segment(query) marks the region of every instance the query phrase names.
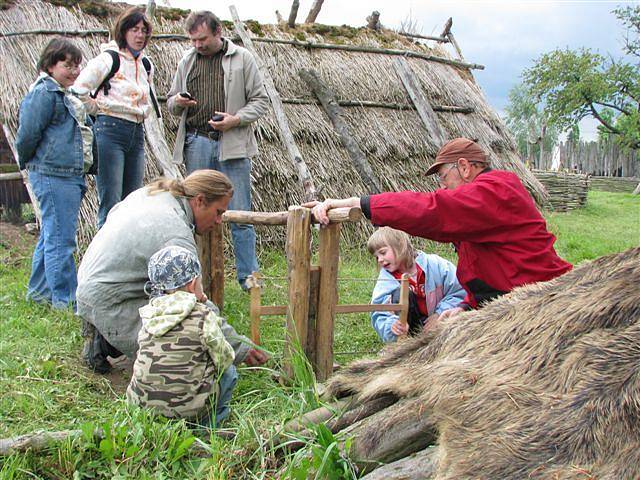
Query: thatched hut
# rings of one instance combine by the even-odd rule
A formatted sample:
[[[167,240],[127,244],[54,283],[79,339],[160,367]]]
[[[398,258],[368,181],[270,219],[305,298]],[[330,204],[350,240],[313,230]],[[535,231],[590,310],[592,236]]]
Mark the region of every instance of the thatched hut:
[[[344,106],[343,115],[354,139],[370,163],[383,191],[408,189],[433,190],[436,184],[422,176],[426,165],[432,161],[440,145],[425,128],[394,68],[394,60],[402,56],[392,50],[417,52],[424,58],[406,57],[426,100],[435,110],[436,119],[446,137],[466,136],[477,140],[488,152],[495,167],[516,171],[539,204],[544,200],[544,189],[519,160],[514,142],[500,119],[488,104],[469,67],[460,66],[442,45],[418,43],[392,32],[311,24],[291,28],[247,22],[257,53],[268,67],[296,142],[321,197],[358,195],[369,193],[321,105],[299,74],[300,69],[314,69],[340,100],[354,106]],[[69,9],[39,0],[17,0],[14,5],[0,13],[0,53],[4,63],[0,76],[3,94],[0,98],[2,121],[10,139],[16,134],[18,105],[36,74],[35,65],[40,52],[56,31],[69,31],[88,59],[99,52],[99,44],[107,40],[107,33],[77,34],[81,31],[107,30],[114,17],[102,18],[76,8]],[[302,192],[297,172],[287,153],[274,113],[270,112],[256,124],[260,152],[253,167],[253,208],[260,211],[279,211],[302,200]],[[185,37],[153,39],[147,51],[157,68],[156,85],[159,96],[165,95],[180,57],[189,44]],[[388,49],[386,53],[311,48],[281,43],[268,43],[266,39],[279,39]],[[96,195],[91,190],[81,210],[81,241],[86,242],[91,237],[96,205]],[[147,179],[160,173],[157,148],[147,142]],[[182,22],[155,18],[155,33],[182,33]],[[168,146],[172,147],[178,120],[165,111],[163,119]],[[282,233],[274,229],[259,228],[258,237],[263,241],[281,238]],[[363,224],[345,232],[350,237],[368,227]],[[225,22],[227,36],[235,36],[233,25]],[[11,32],[23,32],[15,36],[6,36]]]

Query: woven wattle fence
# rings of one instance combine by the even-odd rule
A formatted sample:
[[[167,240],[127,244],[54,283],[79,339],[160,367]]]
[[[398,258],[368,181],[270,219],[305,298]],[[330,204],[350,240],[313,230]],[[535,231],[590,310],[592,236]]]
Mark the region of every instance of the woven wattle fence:
[[[589,175],[561,172],[534,170],[534,175],[543,185],[547,189],[549,207],[555,211],[567,211],[585,206],[587,201],[587,196],[590,185],[590,180]]]

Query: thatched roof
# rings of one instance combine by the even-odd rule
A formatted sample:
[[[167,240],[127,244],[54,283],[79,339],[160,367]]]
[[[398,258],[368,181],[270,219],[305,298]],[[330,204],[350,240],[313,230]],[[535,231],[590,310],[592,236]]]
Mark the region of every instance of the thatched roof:
[[[287,99],[317,100],[298,74],[300,68],[315,69],[340,99],[411,105],[411,101],[393,67],[394,55],[301,48],[291,45],[254,42],[257,51],[268,66],[280,96]],[[416,58],[407,58],[430,105],[470,107],[474,113],[436,112],[437,118],[449,138],[464,136],[474,139],[488,151],[495,166],[516,172],[539,202],[544,198],[544,189],[519,160],[514,142],[500,119],[488,104],[482,92],[468,69]],[[433,190],[436,184],[422,175],[426,165],[432,161],[440,145],[431,140],[415,110],[357,106],[344,108],[345,117],[357,142],[371,164],[385,191],[409,189]],[[293,104],[285,102],[284,108],[294,135],[316,186],[325,197],[341,197],[368,193],[322,107],[315,104]],[[260,153],[255,160],[252,174],[254,209],[264,211],[285,210],[289,205],[299,203],[302,197],[296,171],[284,148],[273,113],[269,113],[256,125]],[[18,105],[36,75],[35,63],[52,34],[32,34],[15,37],[0,37],[0,54],[4,64],[0,74],[3,95],[0,99],[0,113],[11,137],[16,132]],[[309,25],[294,29],[251,22],[248,26],[254,36],[331,43],[373,46],[422,52],[444,58],[452,58],[442,46],[419,44],[388,30],[378,33],[363,29]],[[36,0],[18,2],[11,8],[0,12],[0,31],[5,32],[28,31],[40,29],[67,30],[106,29],[113,18],[107,20]],[[186,40],[154,39],[146,51],[157,66],[156,86],[159,97],[165,95],[180,57],[190,44]],[[97,54],[106,35],[74,37],[87,59]],[[183,33],[181,23],[162,19],[154,24],[154,33]],[[168,143],[172,147],[178,119],[164,111],[164,120]],[[96,202],[94,194],[90,194],[83,208],[83,222],[85,229],[91,224],[90,213]],[[154,156],[147,149],[148,177],[159,173]],[[272,238],[275,230],[260,230],[262,240]]]

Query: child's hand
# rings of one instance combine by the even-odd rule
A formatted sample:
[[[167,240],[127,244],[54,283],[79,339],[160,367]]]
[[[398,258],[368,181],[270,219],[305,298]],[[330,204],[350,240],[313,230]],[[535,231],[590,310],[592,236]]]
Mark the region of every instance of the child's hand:
[[[391,331],[397,336],[402,336],[407,334],[408,332],[408,324],[401,322],[399,318],[392,324]]]
[[[265,352],[257,349],[250,349],[245,357],[244,362],[248,366],[258,366],[263,364],[269,359],[269,355]]]

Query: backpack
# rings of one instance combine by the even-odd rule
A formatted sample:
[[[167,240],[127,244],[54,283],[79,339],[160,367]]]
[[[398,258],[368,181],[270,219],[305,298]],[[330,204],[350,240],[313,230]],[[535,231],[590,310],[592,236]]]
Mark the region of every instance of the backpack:
[[[111,50],[105,50],[112,56],[112,65],[110,71],[94,92],[90,96],[95,99],[101,89],[106,97],[111,87],[110,82],[111,78],[118,72],[120,65],[120,60],[118,52]],[[158,118],[161,118],[160,110],[153,90],[149,83],[150,96],[155,111]],[[148,76],[150,75],[152,67],[150,60],[146,57],[141,58],[142,63]]]

